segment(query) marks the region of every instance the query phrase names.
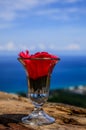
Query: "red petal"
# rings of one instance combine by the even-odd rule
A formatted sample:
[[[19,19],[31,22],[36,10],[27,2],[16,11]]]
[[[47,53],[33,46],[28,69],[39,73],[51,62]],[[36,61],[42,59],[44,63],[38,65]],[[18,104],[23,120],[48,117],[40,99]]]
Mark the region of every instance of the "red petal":
[[[39,59],[22,59],[25,64],[25,67],[27,71],[29,76],[34,79],[39,78],[39,77],[48,75],[48,74],[50,70],[50,74],[52,72],[53,68],[57,61],[57,59],[54,60],[50,59],[46,60],[42,59],[38,60]],[[57,56],[49,54],[48,52],[38,52],[32,55],[30,55],[28,50],[26,50],[25,54],[24,52],[20,52],[19,55],[19,57],[24,58],[59,58]]]

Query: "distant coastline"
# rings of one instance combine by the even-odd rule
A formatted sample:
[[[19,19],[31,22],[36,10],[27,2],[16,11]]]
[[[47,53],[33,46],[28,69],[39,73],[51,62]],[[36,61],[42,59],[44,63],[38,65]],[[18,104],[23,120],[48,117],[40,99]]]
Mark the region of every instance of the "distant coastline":
[[[81,85],[77,86],[71,86],[58,89],[52,89],[49,91],[56,91],[61,90],[66,92],[70,92],[76,94],[86,95],[86,85]]]
[[[82,86],[84,85],[81,85],[77,86],[73,86],[75,87],[71,86],[68,88],[64,88],[64,90],[77,94],[82,94],[86,95],[86,85]]]

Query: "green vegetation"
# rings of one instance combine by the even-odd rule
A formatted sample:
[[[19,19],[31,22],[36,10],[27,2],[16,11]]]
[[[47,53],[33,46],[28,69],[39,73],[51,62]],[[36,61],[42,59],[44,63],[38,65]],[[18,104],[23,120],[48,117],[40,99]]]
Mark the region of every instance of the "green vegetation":
[[[55,90],[53,91],[54,90],[50,91],[50,95],[48,101],[50,102],[63,103],[76,106],[81,107],[82,107],[86,108],[86,95],[77,94],[69,92],[70,91],[60,90]]]

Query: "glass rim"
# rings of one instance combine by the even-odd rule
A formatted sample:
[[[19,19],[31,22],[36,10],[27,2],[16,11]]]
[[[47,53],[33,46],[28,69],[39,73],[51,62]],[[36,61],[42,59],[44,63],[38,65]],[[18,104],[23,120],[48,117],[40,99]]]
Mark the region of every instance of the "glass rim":
[[[21,60],[60,60],[60,58],[51,58],[45,57],[41,58],[39,57],[31,58],[27,58],[19,57],[16,59]]]

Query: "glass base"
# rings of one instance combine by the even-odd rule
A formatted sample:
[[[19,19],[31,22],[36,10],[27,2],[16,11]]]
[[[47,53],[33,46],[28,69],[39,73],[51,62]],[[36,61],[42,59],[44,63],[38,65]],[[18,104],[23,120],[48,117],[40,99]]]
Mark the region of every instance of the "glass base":
[[[55,122],[55,119],[52,117],[51,117],[48,115],[42,110],[39,111],[35,110],[31,113],[31,114],[27,116],[22,118],[22,122],[25,124],[36,125],[47,125]]]

